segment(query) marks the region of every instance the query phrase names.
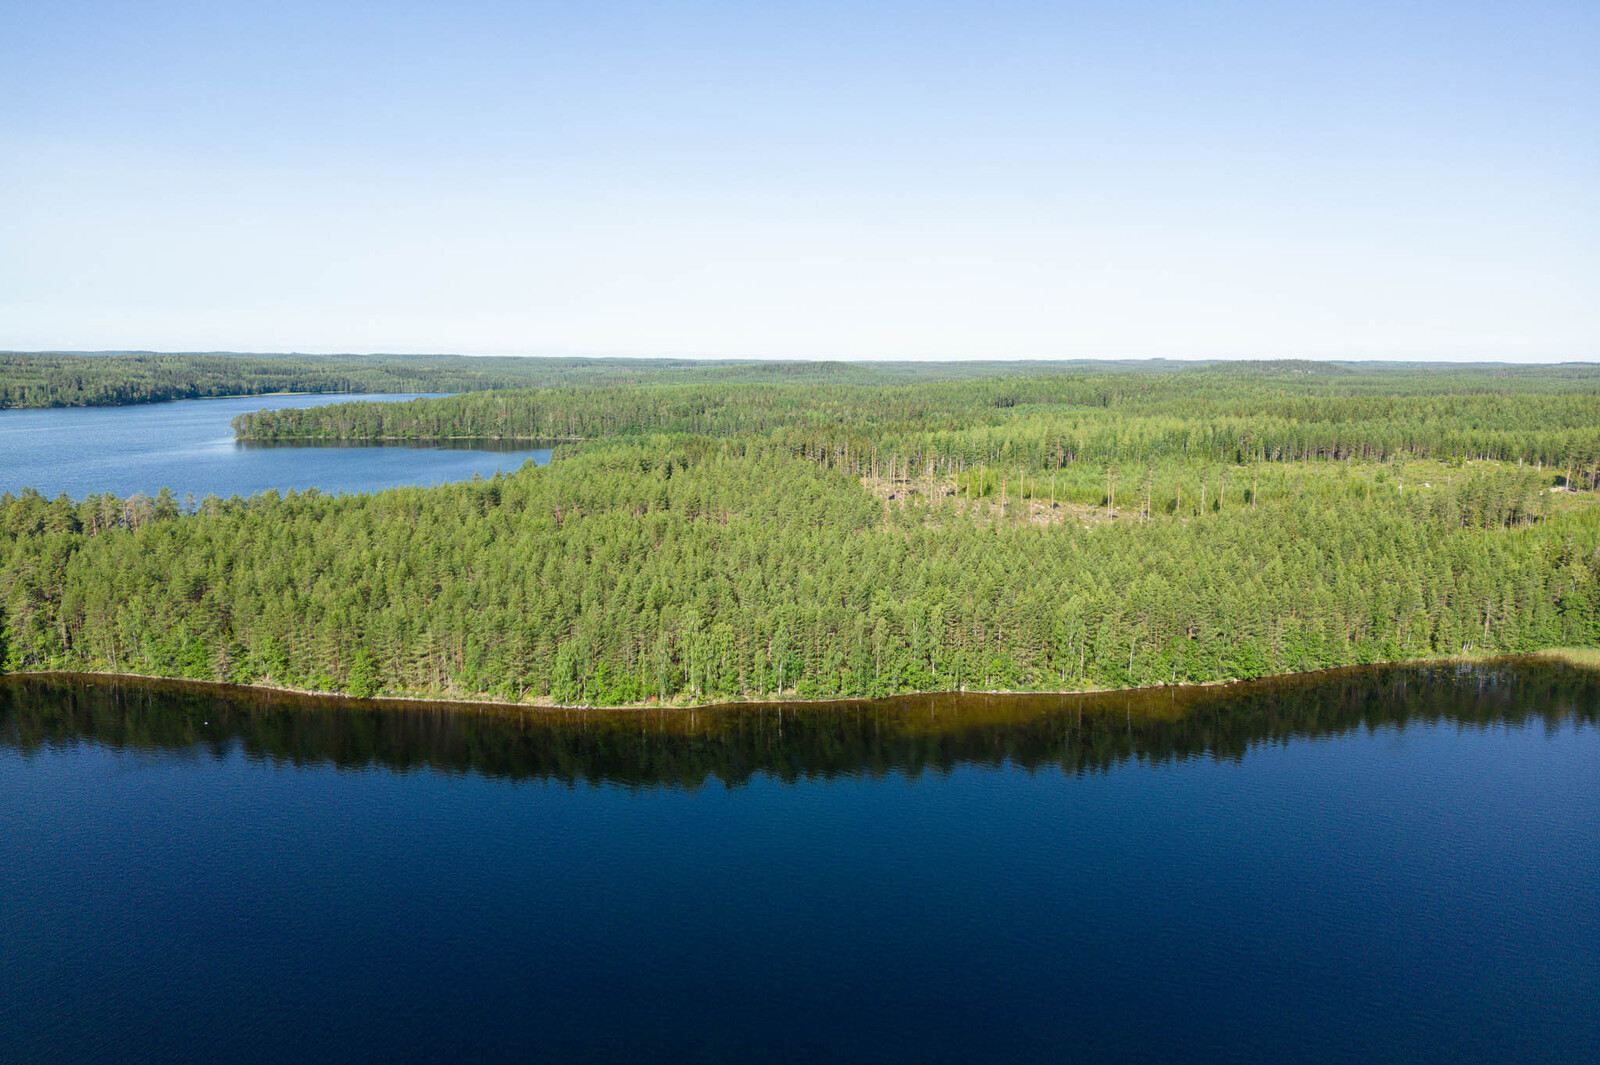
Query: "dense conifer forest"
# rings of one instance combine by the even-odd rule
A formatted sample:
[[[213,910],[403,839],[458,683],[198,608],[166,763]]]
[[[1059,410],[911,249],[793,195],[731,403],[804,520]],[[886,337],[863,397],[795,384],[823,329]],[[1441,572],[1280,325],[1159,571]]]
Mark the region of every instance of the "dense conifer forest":
[[[396,405],[361,403],[250,415],[235,424],[241,437],[287,441],[500,437],[561,441],[554,463],[485,481],[339,498],[310,493],[182,502],[183,485],[155,498],[0,498],[0,598],[4,668],[114,671],[339,691],[598,704],[778,697],[876,696],[915,690],[1073,690],[1243,678],[1354,663],[1600,643],[1600,372],[1592,367],[1442,369],[1278,363],[1125,371],[1007,366],[991,377],[963,368],[848,384],[824,366],[757,381],[748,367],[665,369],[646,380],[469,393]]]
[[[1173,459],[1252,463],[1298,459],[1389,460],[1402,456],[1483,459],[1571,466],[1574,480],[1600,477],[1600,367],[1459,368],[1423,371],[1376,367],[1358,371],[1325,364],[1253,362],[1166,372],[1034,374],[890,385],[703,383],[666,377],[648,387],[609,385],[473,393],[401,403],[357,402],[243,415],[234,421],[239,438],[266,441],[589,440],[668,432],[727,437],[773,434],[798,453],[861,473],[905,468],[949,471],[996,463],[1036,470]]]
[[[674,381],[735,382],[883,383],[922,379],[948,380],[999,374],[1082,372],[1094,363],[941,363],[743,362],[664,359],[467,357],[458,355],[328,355],[205,353],[0,353],[0,409],[75,406],[113,406],[187,399],[297,392],[316,393],[448,392],[602,384],[634,385],[665,377]],[[1125,364],[1151,373],[1159,364]]]

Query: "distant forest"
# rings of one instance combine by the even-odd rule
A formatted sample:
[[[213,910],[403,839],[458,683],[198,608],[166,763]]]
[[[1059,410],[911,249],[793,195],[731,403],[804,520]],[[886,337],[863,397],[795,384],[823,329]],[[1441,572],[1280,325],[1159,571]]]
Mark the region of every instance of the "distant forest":
[[[498,698],[587,705],[784,697],[875,696],[917,690],[1071,690],[1243,678],[1344,664],[1600,643],[1600,371],[1593,367],[1423,368],[1273,363],[1128,370],[1007,366],[992,376],[834,382],[823,365],[794,370],[802,381],[749,380],[750,366],[661,370],[648,380],[478,392],[393,405],[362,402],[241,417],[241,437],[287,441],[511,437],[560,441],[554,463],[483,481],[342,498],[307,493],[193,501],[179,485],[155,498],[0,498],[0,602],[4,668],[118,671],[345,692]]]
[[[949,380],[1008,373],[1083,372],[1090,363],[940,363],[744,362],[653,359],[470,357],[455,355],[331,355],[200,353],[171,354],[129,352],[121,353],[0,353],[0,409],[75,406],[115,406],[176,400],[293,392],[332,393],[450,392],[604,384],[637,385],[665,377],[676,382],[731,382],[882,383],[919,379]]]
[[[798,453],[862,474],[896,468],[951,473],[983,462],[1034,471],[1161,460],[1247,463],[1315,459],[1390,461],[1401,457],[1487,459],[1573,467],[1571,475],[1593,481],[1600,456],[1600,367],[1456,368],[1422,371],[1378,367],[1357,371],[1314,364],[1257,363],[1150,372],[1023,374],[901,384],[686,382],[669,374],[645,387],[612,384],[474,393],[396,403],[357,402],[241,415],[233,421],[238,438],[264,441],[595,440],[665,433],[731,438],[769,435]]]

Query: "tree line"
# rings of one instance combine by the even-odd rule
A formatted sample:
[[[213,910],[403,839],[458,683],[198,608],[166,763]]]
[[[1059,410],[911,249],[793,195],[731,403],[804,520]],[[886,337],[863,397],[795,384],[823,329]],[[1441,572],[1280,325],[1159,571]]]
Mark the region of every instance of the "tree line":
[[[578,441],[667,433],[729,437],[778,434],[794,451],[861,474],[877,475],[885,466],[950,473],[981,465],[1009,464],[1040,471],[1080,464],[1205,460],[1219,462],[1390,461],[1397,457],[1519,462],[1558,469],[1573,487],[1600,487],[1600,369],[1501,375],[1477,368],[1432,373],[1390,369],[1321,376],[1280,373],[1241,378],[1236,371],[1202,367],[1165,373],[1067,374],[885,384],[683,382],[667,376],[654,383],[468,393],[396,403],[353,402],[306,409],[260,411],[235,418],[235,433],[243,440],[376,442],[460,439]]]
[[[911,363],[759,362],[716,360],[476,357],[453,355],[337,355],[117,352],[100,353],[0,352],[0,409],[75,406],[113,406],[187,399],[293,392],[448,392],[606,384],[637,385],[656,381],[742,383],[870,383],[1040,373],[1040,363]],[[1053,373],[1082,373],[1086,363],[1044,364]]]
[[[1241,678],[1360,662],[1600,643],[1600,515],[1587,496],[1550,492],[1554,473],[1489,462],[1410,484],[1392,463],[1308,463],[1245,489],[1251,470],[1174,461],[1147,468],[1149,479],[1198,502],[1203,478],[1227,474],[1236,488],[1202,507],[1144,507],[1095,522],[1039,520],[1050,506],[1004,507],[963,496],[956,481],[888,501],[867,491],[854,471],[797,453],[782,433],[728,437],[667,433],[571,446],[554,464],[484,481],[332,498],[313,492],[202,501],[190,510],[174,498],[46,500],[31,492],[0,500],[0,602],[5,670],[104,670],[370,694],[386,692],[600,704],[733,698],[872,696],[919,690],[1071,690]]]

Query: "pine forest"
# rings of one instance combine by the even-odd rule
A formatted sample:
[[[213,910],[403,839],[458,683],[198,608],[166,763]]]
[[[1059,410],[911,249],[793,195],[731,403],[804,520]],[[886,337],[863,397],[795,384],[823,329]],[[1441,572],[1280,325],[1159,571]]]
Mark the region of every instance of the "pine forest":
[[[534,361],[479,388],[425,362],[404,388],[457,393],[396,404],[362,401],[241,416],[239,439],[283,443],[522,440],[551,442],[555,460],[486,480],[341,497],[311,492],[194,500],[177,484],[155,496],[46,499],[29,490],[0,498],[0,661],[6,671],[102,671],[336,692],[591,705],[878,696],[917,691],[1063,691],[1211,682],[1364,663],[1600,645],[1600,369],[1590,366],[1424,368],[1391,364],[1264,363],[1093,368],[1075,364],[665,364],[626,374],[605,363]],[[370,387],[400,387],[379,360]]]

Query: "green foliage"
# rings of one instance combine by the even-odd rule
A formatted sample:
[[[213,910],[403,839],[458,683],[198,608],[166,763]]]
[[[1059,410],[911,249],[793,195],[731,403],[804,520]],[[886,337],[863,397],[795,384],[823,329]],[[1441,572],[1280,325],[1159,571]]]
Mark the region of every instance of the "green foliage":
[[[1425,373],[1386,366],[1331,374],[1266,373],[1242,378],[1238,370],[1203,366],[1163,372],[1067,373],[904,383],[730,383],[665,373],[651,382],[467,393],[398,404],[363,402],[241,415],[234,423],[239,438],[264,441],[502,439],[583,441],[671,432],[719,437],[772,436],[795,453],[845,467],[858,474],[890,468],[960,470],[1000,465],[1009,471],[1080,470],[1112,463],[1212,462],[1231,466],[1298,461],[1385,462],[1403,459],[1520,461],[1559,469],[1578,488],[1593,488],[1600,477],[1600,367],[1455,368]]]
[[[480,482],[334,498],[312,492],[205,501],[192,516],[148,499],[46,500],[34,493],[0,499],[0,593],[8,668],[109,670],[349,691],[481,695],[597,705],[665,699],[886,694],[917,689],[1063,689],[1217,680],[1375,660],[1595,643],[1600,630],[1600,512],[1583,497],[1546,505],[1550,475],[1502,464],[1416,468],[1438,480],[1399,486],[1389,466],[1297,465],[1250,498],[1240,488],[1200,513],[1195,485],[1220,467],[1170,462],[1150,469],[1151,486],[1185,486],[1183,507],[1113,520],[1040,522],[933,492],[887,504],[838,463],[800,454],[780,432],[727,439],[659,435],[577,448],[554,464]]]
[[[378,693],[380,680],[376,664],[370,654],[363,647],[358,647],[352,652],[348,675],[343,690],[355,698],[368,698]]]
[[[932,689],[1072,689],[1242,678],[1358,662],[1600,644],[1600,379],[1594,366],[1416,368],[1283,362],[1242,366],[902,365],[185,356],[0,356],[10,402],[115,402],[246,386],[483,389],[402,404],[357,403],[246,415],[235,424],[241,437],[290,441],[494,437],[562,440],[554,464],[487,481],[332,499],[312,492],[205,501],[185,515],[173,497],[0,498],[0,662],[7,671],[73,668],[347,691],[489,696],[588,705],[782,696],[869,696]]]
[[[230,353],[161,354],[148,352],[116,353],[0,353],[0,408],[123,405],[181,399],[294,392],[452,392],[491,389],[638,384],[651,381],[743,383],[877,383],[921,379],[951,380],[1039,371],[1043,365],[1055,372],[1082,372],[1089,363],[936,363],[744,362],[667,359],[487,358],[452,355],[245,355]],[[1157,363],[1147,372],[1161,372]]]

